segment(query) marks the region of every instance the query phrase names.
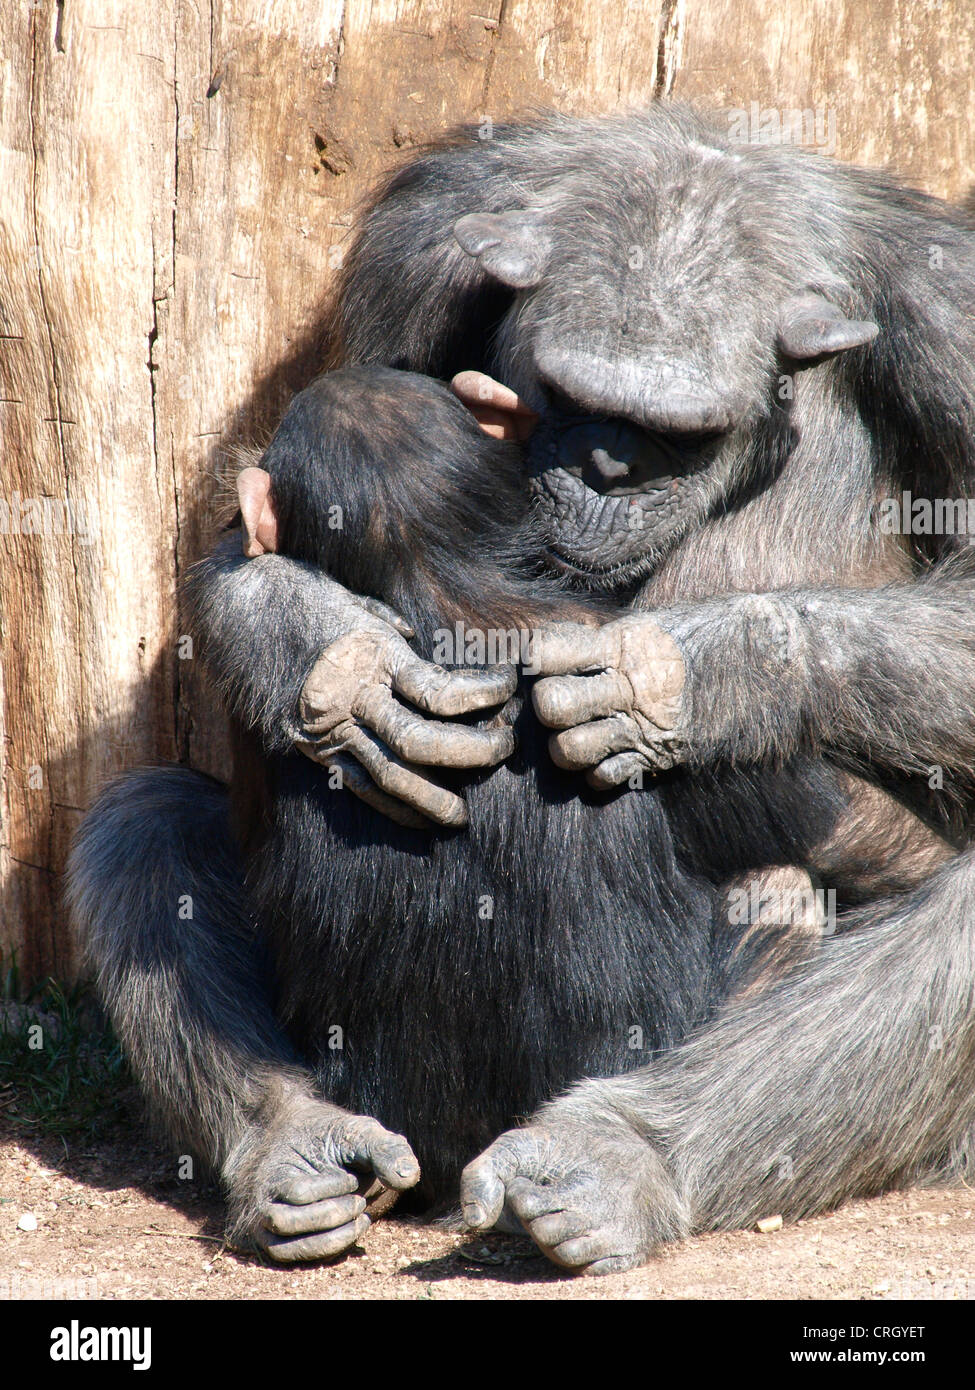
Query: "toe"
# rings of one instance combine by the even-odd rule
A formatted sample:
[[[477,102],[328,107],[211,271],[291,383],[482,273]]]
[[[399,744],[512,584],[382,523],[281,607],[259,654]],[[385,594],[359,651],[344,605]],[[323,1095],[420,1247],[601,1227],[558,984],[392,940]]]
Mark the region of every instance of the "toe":
[[[370,1225],[369,1218],[362,1214],[356,1220],[334,1230],[293,1238],[282,1237],[266,1232],[262,1247],[272,1259],[280,1263],[294,1263],[334,1259],[364,1236]]]
[[[272,1203],[264,1213],[263,1224],[267,1230],[283,1236],[329,1231],[342,1227],[353,1221],[365,1211],[366,1203],[362,1196],[353,1194],[334,1198],[325,1201],[301,1205],[292,1205],[281,1203]]]

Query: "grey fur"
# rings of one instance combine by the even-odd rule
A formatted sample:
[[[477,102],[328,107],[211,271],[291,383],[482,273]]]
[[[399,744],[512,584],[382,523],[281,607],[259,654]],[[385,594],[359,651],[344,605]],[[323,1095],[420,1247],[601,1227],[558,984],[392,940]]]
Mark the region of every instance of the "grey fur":
[[[447,375],[467,367],[492,371],[543,413],[531,460],[554,547],[584,585],[644,586],[635,599],[679,644],[686,670],[683,740],[690,770],[779,762],[800,751],[837,760],[892,788],[963,848],[969,837],[975,737],[975,607],[971,567],[952,538],[903,539],[880,534],[876,501],[905,487],[925,497],[970,495],[975,475],[975,234],[959,213],[874,175],[780,148],[734,146],[717,123],[681,108],[595,121],[558,117],[500,129],[491,143],[463,134],[395,175],[370,211],[347,265],[340,315],[347,357]],[[873,903],[767,994],[729,1007],[720,1020],[646,1070],[578,1086],[492,1146],[468,1171],[462,1195],[472,1224],[492,1224],[506,1206],[552,1258],[571,1268],[616,1269],[640,1261],[662,1240],[780,1212],[790,1219],[902,1183],[971,1172],[975,1087],[975,868],[964,851],[907,894]],[[73,903],[78,928],[89,936],[105,1000],[157,1111],[227,1172],[245,1235],[263,1220],[268,1167],[254,1158],[300,1124],[305,1085],[273,1020],[225,851],[205,867],[190,852],[218,801],[191,807],[201,785],[184,781],[177,795],[159,772],[119,784],[91,813],[73,855]],[[318,573],[277,555],[244,562],[230,541],[194,580],[195,623],[220,691],[271,748],[286,749],[298,735],[297,703],[340,599]],[[626,497],[612,490],[618,469],[582,478],[563,467],[567,424],[549,397],[554,385],[584,410],[658,430],[719,428],[676,482]],[[514,264],[469,236],[460,219],[530,211],[533,239]],[[818,295],[853,323],[820,343],[850,347],[842,355],[807,358],[819,328],[782,318],[801,296]],[[211,916],[189,927],[172,917],[174,893],[208,899]],[[946,771],[944,792],[929,796],[924,774],[935,763]],[[627,274],[628,247],[643,249],[643,278]],[[646,514],[643,527],[625,526],[633,505]],[[785,403],[777,392],[783,376],[795,386]],[[288,1115],[274,1111],[280,1083]]]

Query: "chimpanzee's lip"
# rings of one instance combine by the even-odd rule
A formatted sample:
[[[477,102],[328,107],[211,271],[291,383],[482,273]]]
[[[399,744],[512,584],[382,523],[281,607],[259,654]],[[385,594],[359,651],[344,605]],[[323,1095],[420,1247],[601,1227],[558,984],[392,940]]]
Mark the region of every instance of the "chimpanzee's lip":
[[[648,479],[636,485],[616,485],[599,490],[597,495],[607,497],[641,496],[653,493],[663,493],[676,490],[680,475],[667,474],[659,477]],[[576,478],[590,491],[595,491],[584,478],[584,471],[579,465],[560,465],[562,471]]]
[[[569,575],[587,579],[604,581],[612,577],[614,582],[623,583],[632,575],[636,575],[646,569],[646,559],[643,555],[601,565],[574,558],[568,554],[559,545],[550,543],[546,548],[545,554],[555,570]]]
[[[536,499],[537,515],[546,536],[546,554],[552,566],[560,572],[600,582],[610,581],[622,583],[645,570],[656,545],[664,542],[680,506],[677,490],[689,484],[676,478],[666,487],[648,491],[632,489],[633,496],[617,496],[595,491],[579,476],[557,467],[536,473],[528,484]],[[631,526],[626,518],[631,507],[638,507],[642,517],[638,527]]]
[[[607,572],[615,567],[613,565],[599,566],[592,564],[588,564],[575,560],[556,544],[549,544],[546,549],[547,556],[553,561],[556,567],[582,575]]]

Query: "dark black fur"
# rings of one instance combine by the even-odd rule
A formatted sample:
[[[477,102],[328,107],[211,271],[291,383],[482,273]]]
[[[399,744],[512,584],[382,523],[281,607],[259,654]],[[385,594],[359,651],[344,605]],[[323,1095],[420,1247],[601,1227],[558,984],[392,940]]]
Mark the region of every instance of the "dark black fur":
[[[458,1171],[501,1131],[581,1076],[614,1075],[642,1063],[708,1016],[727,989],[728,933],[715,928],[719,894],[704,877],[689,874],[676,855],[667,795],[611,796],[584,791],[548,757],[544,732],[520,694],[499,716],[514,720],[519,749],[503,768],[463,783],[471,821],[464,834],[406,830],[329,784],[321,769],[299,754],[272,756],[266,782],[265,833],[251,860],[247,884],[277,968],[280,1017],[302,1054],[314,1063],[323,1095],[407,1135],[420,1161],[429,1195],[455,1193]],[[530,517],[519,449],[487,438],[448,389],[423,377],[381,369],[350,368],[322,378],[295,400],[264,458],[280,523],[280,553],[321,567],[350,589],[387,601],[415,627],[420,655],[433,657],[433,631],[461,620],[472,630],[532,625],[584,602],[538,571],[539,539]],[[725,859],[731,872],[798,854],[796,805],[804,799],[803,834],[817,825],[811,782],[793,773],[750,797],[747,842],[715,851],[720,835],[686,807],[675,819],[701,862]],[[329,1050],[330,1029],[343,1029],[344,1048]],[[337,505],[343,513],[342,530],[327,524]],[[820,833],[837,802],[820,807]],[[642,1048],[631,1048],[632,1028],[642,1031]]]

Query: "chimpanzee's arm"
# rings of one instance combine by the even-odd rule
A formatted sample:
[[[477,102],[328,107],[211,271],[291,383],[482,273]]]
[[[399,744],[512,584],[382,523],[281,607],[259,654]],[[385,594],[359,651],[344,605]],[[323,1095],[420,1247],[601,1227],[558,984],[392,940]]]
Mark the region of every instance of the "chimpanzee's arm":
[[[619,784],[639,767],[664,768],[679,762],[699,767],[714,761],[760,762],[822,747],[849,752],[877,767],[908,773],[924,772],[932,765],[964,771],[975,758],[975,581],[954,563],[918,581],[874,590],[803,590],[724,596],[700,603],[629,615],[589,634],[561,625],[539,636],[535,662],[548,677],[535,686],[536,708],[544,722],[563,731],[553,738],[553,756],[565,766],[593,769],[589,777],[601,785]]]
[[[425,713],[450,716],[499,703],[511,694],[516,676],[510,669],[448,672],[419,658],[408,645],[409,627],[381,603],[353,595],[315,567],[272,553],[246,559],[235,531],[191,571],[184,589],[206,668],[233,714],[259,733],[268,752],[297,748],[319,762],[342,771],[344,785],[381,811],[407,824],[426,824],[422,817],[453,826],[466,820],[465,803],[411,764],[473,767],[490,766],[511,753],[511,730],[478,730],[425,718],[393,699],[396,693]]]
[[[926,580],[873,590],[804,591],[727,598],[695,608],[655,615],[681,648],[688,674],[684,695],[690,758],[697,763],[719,759],[758,761],[787,756],[801,747],[828,747],[865,756],[871,765],[906,773],[926,772],[932,763],[955,769],[970,768],[975,757],[975,591],[974,579],[941,577],[936,572]]]
[[[333,1257],[362,1237],[370,1224],[366,1173],[395,1190],[413,1186],[420,1174],[407,1140],[384,1129],[375,1119],[346,1111],[322,1098],[312,1073],[299,1057],[275,1013],[269,961],[257,937],[243,886],[243,869],[231,827],[226,789],[202,774],[180,767],[157,767],[128,772],[105,788],[82,822],[67,867],[67,896],[78,940],[84,942],[102,1002],[157,1121],[185,1153],[193,1153],[222,1179],[229,1199],[229,1235],[234,1244],[258,1248],[280,1262]]]
[[[267,752],[286,752],[303,735],[298,710],[302,688],[323,646],[323,633],[329,631],[329,599],[338,587],[323,575],[289,558],[270,554],[250,561],[242,553],[240,535],[234,530],[221,540],[215,551],[190,570],[183,591],[200,644],[201,658],[230,711],[248,727],[259,732]]]

